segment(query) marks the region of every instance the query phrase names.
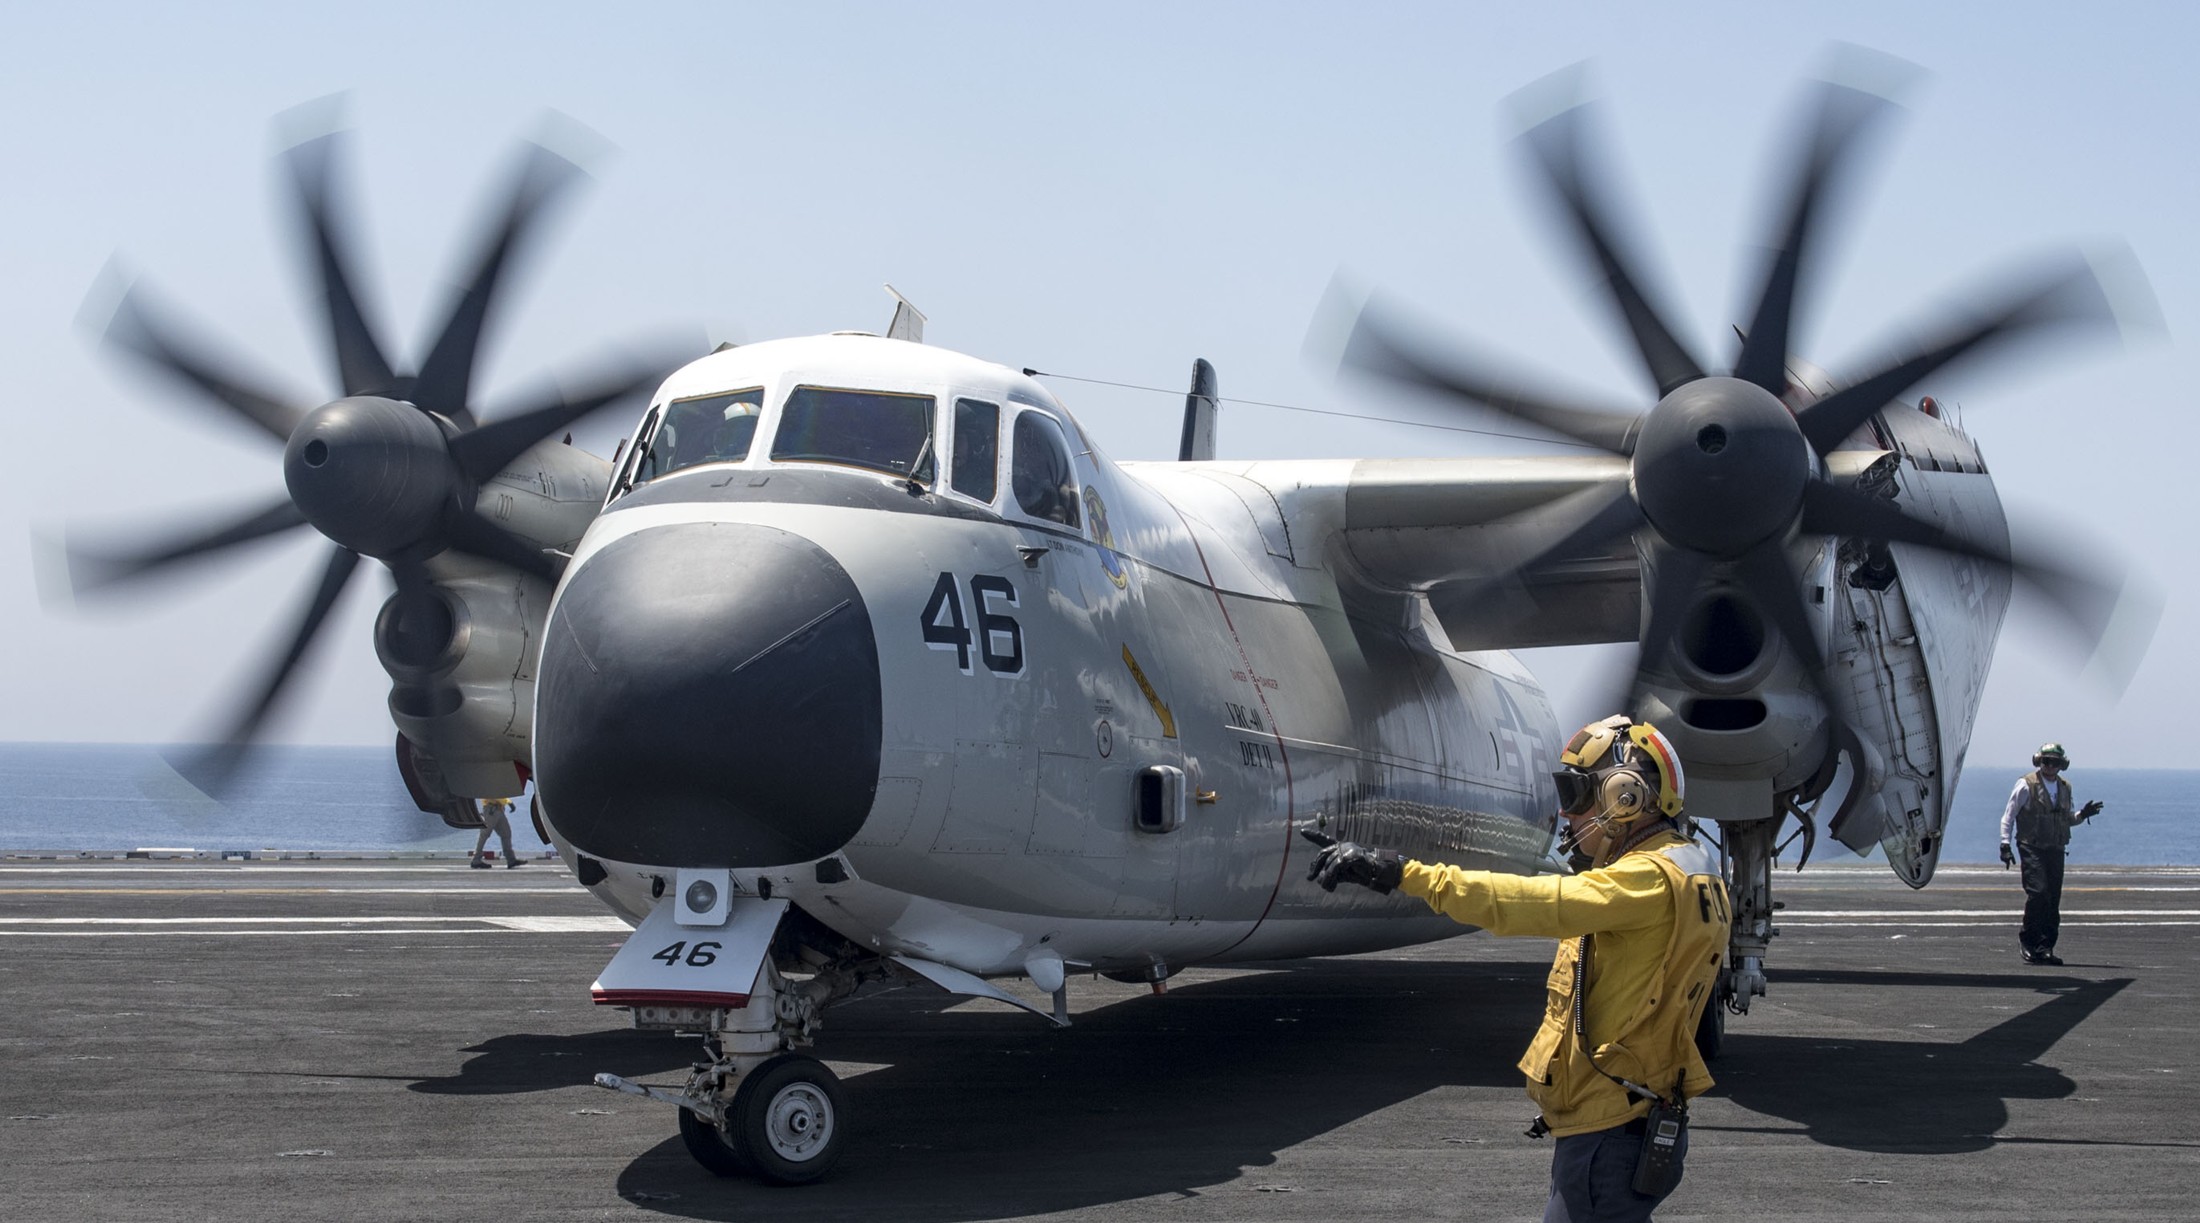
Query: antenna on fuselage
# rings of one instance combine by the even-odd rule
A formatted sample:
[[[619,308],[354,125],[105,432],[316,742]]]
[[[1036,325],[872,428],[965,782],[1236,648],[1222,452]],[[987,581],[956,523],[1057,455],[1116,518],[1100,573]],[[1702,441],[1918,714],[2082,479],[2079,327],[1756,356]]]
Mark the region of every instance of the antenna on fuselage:
[[[890,284],[885,284],[885,290],[896,300],[897,304],[886,334],[887,338],[905,340],[916,343],[923,343],[923,332],[926,316],[920,311]]]
[[[1191,387],[1187,396],[1179,453],[1179,461],[1207,461],[1215,458],[1215,441],[1219,410],[1216,373],[1211,364],[1203,359],[1195,359]]]

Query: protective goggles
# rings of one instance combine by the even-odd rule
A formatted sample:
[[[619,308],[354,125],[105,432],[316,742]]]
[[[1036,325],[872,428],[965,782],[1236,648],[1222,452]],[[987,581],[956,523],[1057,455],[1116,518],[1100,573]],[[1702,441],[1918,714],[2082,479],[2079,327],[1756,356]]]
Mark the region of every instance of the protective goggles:
[[[1596,776],[1570,769],[1555,771],[1552,776],[1556,785],[1561,813],[1567,815],[1582,815],[1594,809],[1601,791],[1601,782]]]

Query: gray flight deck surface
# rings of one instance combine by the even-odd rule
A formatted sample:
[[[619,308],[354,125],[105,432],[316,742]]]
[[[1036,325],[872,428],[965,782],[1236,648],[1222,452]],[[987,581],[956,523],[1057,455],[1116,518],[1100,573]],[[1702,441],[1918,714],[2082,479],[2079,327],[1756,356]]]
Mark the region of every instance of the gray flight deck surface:
[[[590,1004],[587,987],[623,935],[555,863],[484,873],[453,863],[10,862],[0,863],[0,942],[7,1001],[0,1023],[0,1215],[11,1220],[616,1218],[954,1220],[1029,1216],[1180,1219],[1536,1218],[1550,1149],[1520,1134],[1530,1110],[1512,1064],[1538,1017],[1549,942],[1470,936],[1416,950],[1342,960],[1185,971],[1160,998],[1139,987],[1072,978],[1073,1028],[1057,1032],[1026,1013],[913,987],[831,1011],[818,1051],[844,1074],[850,1145],[828,1182],[794,1190],[710,1178],[684,1154],[671,1108],[587,1085],[599,1070],[671,1085],[683,1075],[688,1046]],[[1769,998],[1732,1026],[1715,1093],[1699,1103],[1688,1178],[1662,1219],[2191,1219],[2200,1216],[2200,870],[2079,866],[2071,874],[2061,970],[2023,967],[2015,954],[2016,876],[1992,868],[1948,869],[1930,890],[1912,893],[1878,869],[1816,870],[1780,879],[1787,904]]]

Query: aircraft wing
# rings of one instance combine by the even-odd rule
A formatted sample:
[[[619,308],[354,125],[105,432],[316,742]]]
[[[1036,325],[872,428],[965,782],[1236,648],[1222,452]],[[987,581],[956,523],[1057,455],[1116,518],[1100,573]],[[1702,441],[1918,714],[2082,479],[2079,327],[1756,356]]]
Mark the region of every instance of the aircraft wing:
[[[1629,477],[1628,463],[1618,456],[1597,455],[1505,458],[1368,460],[1352,463],[1343,498],[1341,539],[1359,571],[1378,585],[1425,592],[1456,650],[1478,650],[1633,641],[1640,630],[1640,565],[1631,536],[1595,530],[1591,517]],[[1594,536],[1584,546],[1568,546],[1569,535]]]

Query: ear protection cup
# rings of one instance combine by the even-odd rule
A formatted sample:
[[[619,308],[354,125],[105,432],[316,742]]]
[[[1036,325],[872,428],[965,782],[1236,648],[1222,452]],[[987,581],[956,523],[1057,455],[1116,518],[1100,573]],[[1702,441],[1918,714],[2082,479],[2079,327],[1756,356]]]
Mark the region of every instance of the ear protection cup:
[[[1619,769],[1608,774],[1602,783],[1601,810],[1605,819],[1616,825],[1625,825],[1640,817],[1650,806],[1652,799],[1650,789],[1641,775],[1631,770]]]

